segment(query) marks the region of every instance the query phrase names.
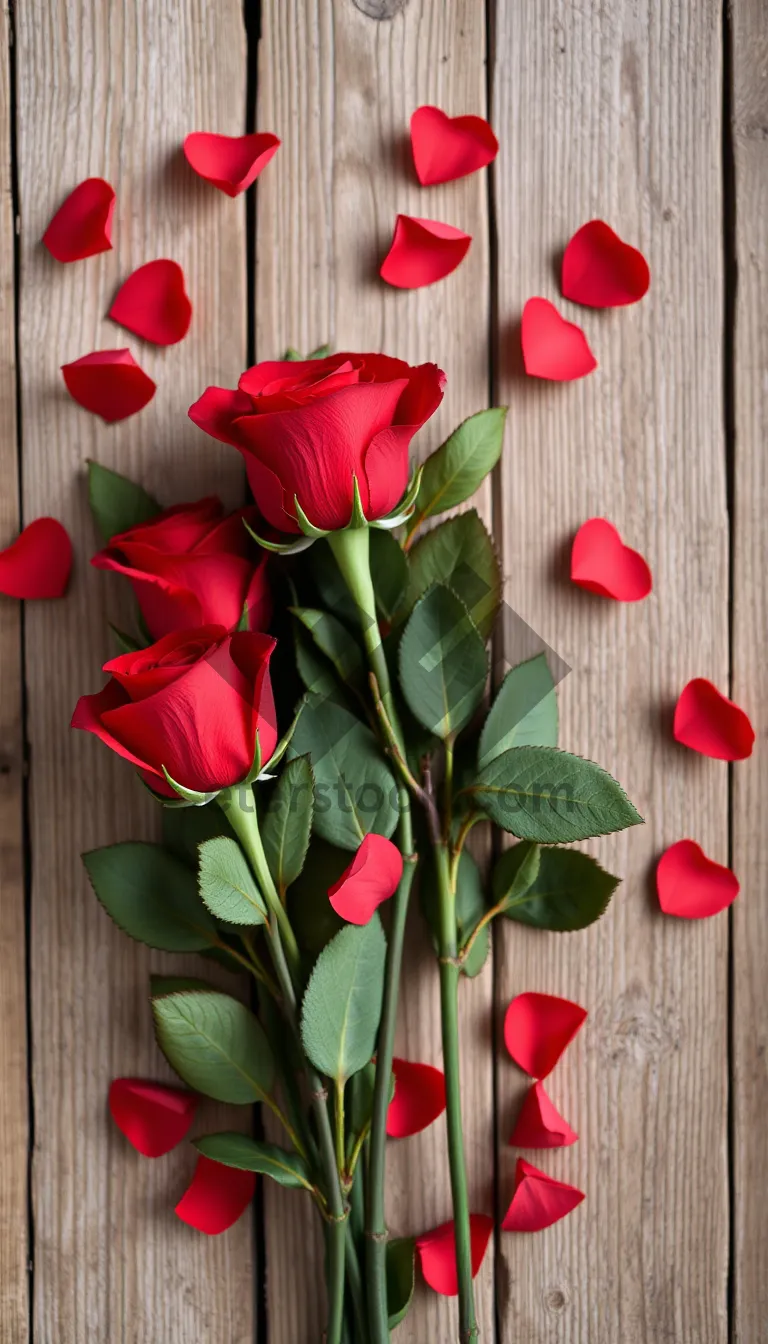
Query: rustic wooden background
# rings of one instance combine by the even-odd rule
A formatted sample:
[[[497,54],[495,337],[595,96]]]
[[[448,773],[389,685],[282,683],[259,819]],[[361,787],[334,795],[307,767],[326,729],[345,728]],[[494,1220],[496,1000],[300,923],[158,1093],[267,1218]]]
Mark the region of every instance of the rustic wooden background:
[[[515,1157],[505,1144],[524,1082],[492,1042],[507,999],[524,988],[562,992],[589,1006],[590,1019],[552,1081],[554,1097],[581,1136],[578,1146],[548,1155],[545,1167],[588,1191],[579,1211],[542,1235],[499,1238],[477,1281],[482,1338],[500,1344],[757,1344],[768,1339],[768,1016],[764,708],[768,696],[765,537],[768,413],[768,7],[753,0],[559,0],[263,0],[132,0],[8,0],[0,27],[0,544],[42,512],[62,518],[75,540],[76,566],[65,602],[0,606],[0,1339],[7,1344],[317,1344],[321,1330],[320,1261],[300,1196],[265,1189],[255,1214],[218,1239],[197,1237],[171,1213],[193,1165],[188,1148],[154,1163],[138,1158],[106,1119],[106,1086],[117,1073],[163,1076],[145,997],[147,970],[169,962],[118,935],[89,892],[78,857],[82,848],[149,833],[158,819],[128,769],[67,724],[78,694],[96,688],[108,645],[106,622],[126,597],[86,564],[96,542],[85,499],[84,462],[89,456],[139,479],[167,503],[217,489],[233,503],[244,489],[237,455],[198,435],[185,411],[207,383],[232,384],[247,361],[325,342],[438,361],[448,374],[448,395],[424,446],[489,400],[511,405],[502,469],[479,503],[503,555],[507,600],[574,668],[561,687],[562,745],[595,756],[624,782],[648,824],[598,846],[602,861],[626,878],[607,917],[583,936],[498,930],[491,965],[463,991],[465,1113],[474,1207],[507,1206]],[[573,230],[597,214],[645,251],[654,277],[650,294],[636,309],[578,314],[601,361],[593,377],[566,387],[521,378],[517,323],[527,296],[557,297],[556,260]],[[59,364],[124,339],[104,318],[116,285],[139,263],[166,254],[182,263],[196,309],[190,337],[176,349],[136,351],[159,391],[142,415],[108,429],[67,399]],[[415,183],[407,149],[408,116],[423,102],[490,116],[502,145],[493,172],[425,191]],[[567,584],[567,547],[575,528],[589,515],[607,514],[652,563],[655,594],[637,608],[599,602]],[[675,747],[669,727],[675,696],[690,676],[707,675],[749,708],[760,736],[754,759],[733,769]],[[653,897],[653,862],[665,845],[687,834],[739,873],[743,894],[729,915],[693,925],[661,917]],[[375,274],[398,211],[444,219],[474,235],[466,264],[438,286],[411,293],[388,290]],[[252,199],[231,201],[194,179],[179,150],[190,129],[240,133],[249,126],[276,132],[284,143]],[[440,1125],[391,1149],[390,1224],[397,1233],[420,1231],[450,1214],[444,1135]],[[118,190],[113,252],[63,269],[38,242],[54,207],[86,175],[105,175]],[[440,1063],[435,967],[414,921],[401,1022],[400,1053]],[[405,1344],[450,1344],[453,1306],[422,1291],[398,1338]]]

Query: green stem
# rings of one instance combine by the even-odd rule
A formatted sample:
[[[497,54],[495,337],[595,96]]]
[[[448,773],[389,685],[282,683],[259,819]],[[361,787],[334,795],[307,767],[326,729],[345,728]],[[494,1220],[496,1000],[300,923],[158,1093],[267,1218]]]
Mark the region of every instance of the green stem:
[[[344,1083],[336,1079],[334,1087],[335,1108],[336,1165],[342,1184],[344,1180],[346,1162],[345,1157],[345,1122],[344,1099]]]
[[[346,1246],[346,1227],[344,1221],[329,1221],[326,1226],[326,1240],[328,1256],[327,1277],[328,1311],[328,1320],[325,1338],[328,1344],[342,1344],[344,1328],[344,1305]]]
[[[351,1296],[356,1328],[355,1335],[355,1344],[368,1344],[369,1338],[362,1279],[356,1245],[352,1229],[348,1224],[346,1231],[346,1256],[347,1280]]]
[[[300,956],[297,943],[285,909],[275,886],[269,867],[261,838],[254,794],[251,787],[242,785],[223,791],[219,796],[218,801],[242,845],[263,895],[280,928],[281,935],[293,974],[298,975],[300,971]],[[239,795],[243,791],[245,806],[241,803]]]

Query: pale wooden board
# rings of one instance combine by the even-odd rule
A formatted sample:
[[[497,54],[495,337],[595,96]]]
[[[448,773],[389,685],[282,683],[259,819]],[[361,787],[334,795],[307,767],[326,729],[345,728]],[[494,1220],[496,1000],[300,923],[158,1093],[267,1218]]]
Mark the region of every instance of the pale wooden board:
[[[9,1344],[25,1344],[29,1337],[27,1264],[28,1256],[27,1177],[29,1137],[27,1059],[23,821],[23,770],[20,603],[0,596],[0,1080],[0,1332]],[[12,541],[19,530],[19,495],[17,434],[14,269],[14,224],[11,194],[11,118],[8,14],[4,8],[0,17],[0,253],[2,257],[0,285],[0,549]]]
[[[412,1],[394,18],[380,22],[361,11],[380,12],[395,6],[339,0],[327,5],[308,0],[269,0],[263,7],[259,70],[258,127],[278,133],[284,144],[259,182],[257,244],[257,356],[278,357],[289,344],[306,351],[330,339],[335,349],[379,350],[414,362],[434,360],[448,373],[444,405],[417,441],[422,455],[435,446],[462,418],[487,404],[489,266],[485,176],[426,190],[417,185],[410,158],[408,126],[411,112],[422,103],[436,103],[451,114],[485,112],[484,12],[477,0]],[[304,1255],[310,1223],[306,1207],[291,1194],[268,1191],[266,1221],[271,1344],[315,1344],[324,1303],[317,1272],[296,1293],[296,1247]],[[463,1087],[473,1209],[488,1212],[492,1209],[491,966],[462,990]],[[440,1122],[422,1135],[389,1147],[388,1218],[392,1234],[419,1233],[449,1218],[451,1212],[445,1134]],[[443,220],[474,235],[469,257],[455,274],[431,288],[408,292],[389,289],[377,276],[399,212]],[[415,908],[408,943],[397,1050],[406,1057],[441,1064],[437,967]],[[450,1339],[456,1316],[455,1304],[419,1288],[414,1308],[396,1334],[402,1344]],[[483,1338],[491,1339],[493,1268],[490,1253],[475,1284]],[[489,489],[478,502],[489,520]]]
[[[625,879],[606,918],[586,934],[546,935],[506,925],[498,946],[498,1015],[520,990],[562,993],[589,1008],[589,1021],[547,1084],[552,1096],[581,1137],[577,1147],[525,1155],[547,1172],[587,1190],[587,1201],[561,1224],[535,1236],[502,1234],[499,1286],[503,1344],[660,1344],[720,1344],[725,1340],[728,1231],[726,1140],[727,1014],[727,917],[694,924],[662,917],[655,901],[652,868],[662,848],[685,835],[697,839],[714,859],[727,861],[727,767],[674,745],[670,712],[685,681],[703,674],[727,691],[727,534],[722,405],[721,8],[712,0],[693,5],[646,0],[577,6],[557,0],[497,5],[494,123],[503,145],[497,167],[501,398],[512,406],[498,515],[510,602],[574,669],[563,685],[561,746],[597,759],[623,782],[648,824],[593,848],[605,865]],[[652,290],[640,306],[602,314],[561,301],[555,261],[574,230],[593,216],[604,217],[651,261]],[[575,590],[567,580],[570,540],[584,519],[605,514],[651,562],[655,593],[642,605],[621,606]],[[555,386],[521,377],[518,324],[525,299],[538,294],[554,299],[566,317],[583,325],[601,364],[584,382]],[[505,1145],[524,1089],[524,1078],[501,1052],[498,1065],[502,1214],[511,1194],[516,1154]]]
[[[734,1174],[734,1232],[735,1306],[734,1339],[740,1344],[761,1344],[768,1339],[768,1211],[764,1195],[768,1182],[768,1155],[765,1120],[768,1109],[768,987],[765,970],[768,947],[764,909],[768,890],[768,845],[761,813],[768,772],[765,755],[766,713],[768,698],[765,653],[768,635],[765,574],[766,440],[768,430],[768,13],[760,0],[739,0],[731,6],[733,42],[733,133],[735,154],[737,285],[735,360],[735,447],[733,697],[749,711],[758,736],[753,759],[734,765],[733,816],[733,865],[741,883],[742,896],[733,908]]]
[[[29,607],[25,626],[31,748],[33,1077],[35,1110],[34,1201],[34,1321],[39,1344],[185,1344],[193,1338],[247,1344],[254,1338],[251,1223],[247,1217],[220,1238],[207,1239],[178,1222],[172,1210],[195,1166],[190,1145],[154,1163],[135,1155],[107,1117],[106,1096],[113,1075],[171,1076],[153,1041],[147,993],[148,968],[188,969],[200,961],[151,955],[114,929],[87,886],[79,851],[114,840],[153,835],[160,815],[131,771],[93,739],[67,727],[77,696],[102,685],[101,663],[112,653],[106,617],[125,625],[130,608],[126,592],[86,563],[97,545],[85,498],[84,462],[89,455],[140,480],[168,504],[219,489],[230,503],[242,497],[242,473],[238,455],[202,436],[187,419],[187,408],[207,383],[232,383],[246,351],[244,207],[196,180],[180,155],[183,136],[195,128],[240,133],[244,118],[246,58],[240,0],[105,5],[66,0],[24,0],[16,7],[22,243],[21,355],[25,518],[52,512],[68,526],[75,546],[75,566],[67,600]],[[137,264],[165,254],[184,266],[196,313],[188,340],[163,352],[147,347],[104,319],[116,286]],[[159,385],[155,401],[137,417],[109,428],[71,402],[63,386],[58,366],[94,349],[128,346]],[[38,242],[53,211],[76,183],[91,174],[104,175],[117,189],[112,252],[64,268],[53,261]],[[234,1119],[230,1113],[205,1104],[198,1129]]]

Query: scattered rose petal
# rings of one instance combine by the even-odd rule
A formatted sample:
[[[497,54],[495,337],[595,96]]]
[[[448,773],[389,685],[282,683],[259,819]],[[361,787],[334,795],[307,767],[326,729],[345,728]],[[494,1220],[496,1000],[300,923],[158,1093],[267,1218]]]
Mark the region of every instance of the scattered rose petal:
[[[428,1285],[437,1293],[446,1296],[456,1296],[458,1292],[458,1277],[456,1263],[454,1225],[452,1220],[417,1238],[416,1243],[423,1276]],[[493,1219],[486,1215],[470,1214],[471,1261],[473,1278],[477,1275],[486,1251],[493,1227]]]
[[[402,876],[403,862],[400,850],[389,839],[374,833],[368,833],[364,838],[351,864],[328,892],[331,905],[340,917],[352,924],[363,925],[368,923],[378,906],[393,895]]]
[[[55,518],[43,517],[28,524],[14,542],[0,552],[0,592],[7,596],[23,599],[60,598],[66,590],[72,563],[72,545],[66,529]]]
[[[154,396],[156,385],[136,362],[128,349],[119,349],[94,352],[62,367],[62,373],[68,390],[75,401],[89,411],[98,415],[109,424],[119,421],[141,410]]]
[[[71,192],[50,221],[42,240],[53,257],[63,263],[73,262],[111,249],[111,229],[115,203],[115,193],[110,184],[100,178],[89,178],[82,182]]]
[[[134,1148],[144,1156],[156,1158],[172,1150],[187,1134],[193,1121],[197,1104],[197,1096],[186,1090],[133,1078],[118,1078],[112,1082],[109,1092],[109,1107],[113,1120]]]
[[[400,1058],[393,1058],[392,1065],[395,1081],[394,1095],[388,1109],[386,1130],[389,1137],[394,1138],[408,1137],[423,1131],[441,1115],[446,1105],[445,1077],[442,1071],[428,1064],[408,1061]]]
[[[534,1082],[528,1092],[518,1117],[514,1131],[509,1141],[510,1146],[529,1148],[552,1148],[568,1146],[576,1142],[578,1136],[556,1109],[547,1095],[541,1082]]]
[[[502,1224],[504,1231],[531,1232],[543,1230],[563,1218],[581,1203],[585,1197],[583,1192],[572,1186],[553,1179],[520,1157],[517,1162],[513,1197]]]
[[[195,132],[188,135],[184,142],[184,154],[192,169],[201,177],[229,196],[234,198],[249,188],[280,147],[281,140],[272,133],[255,133],[242,136],[229,136],[204,132]]]
[[[505,1016],[504,1033],[505,1044],[513,1060],[532,1077],[542,1079],[549,1074],[586,1019],[587,1011],[572,1001],[545,993],[525,992],[512,999]]]
[[[584,377],[597,367],[597,362],[580,327],[565,320],[548,300],[534,296],[526,302],[522,316],[521,335],[522,351],[526,373],[530,376],[556,381],[570,381]]]
[[[440,222],[401,215],[397,217],[392,245],[380,268],[380,276],[393,287],[412,289],[431,284],[443,278],[456,269],[465,256],[472,241],[471,236],[449,225]]]
[[[741,708],[721,694],[710,680],[696,677],[687,683],[680,696],[675,709],[673,732],[677,741],[695,751],[712,758],[732,761],[750,757],[754,743],[755,734],[748,716]]]
[[[168,259],[157,259],[140,267],[129,276],[120,288],[109,312],[110,318],[143,339],[158,345],[165,346],[177,343],[188,333],[192,315],[192,305],[186,292],[183,270],[175,261]]]
[[[181,1220],[200,1231],[214,1236],[225,1231],[239,1219],[252,1200],[256,1185],[256,1174],[227,1166],[200,1155],[192,1181],[174,1210]]]
[[[705,918],[717,914],[732,904],[740,890],[738,879],[730,869],[708,858],[698,843],[689,839],[684,839],[669,847],[659,859],[656,876],[659,901],[662,910],[667,914],[689,919]]]
[[[566,247],[562,268],[562,292],[564,297],[580,304],[595,308],[608,308],[635,303],[643,297],[649,288],[650,276],[648,264],[640,251],[622,241],[610,226],[597,218],[587,223],[574,234]]]
[[[412,150],[416,172],[422,186],[447,182],[463,177],[483,168],[494,160],[498,152],[498,141],[487,121],[480,116],[466,115],[451,118],[437,106],[423,105],[412,114],[410,126]]]
[[[582,588],[617,601],[630,602],[642,600],[652,591],[652,578],[649,566],[642,555],[624,544],[617,529],[605,518],[593,518],[584,523],[579,529],[574,540],[571,558],[571,580]]]

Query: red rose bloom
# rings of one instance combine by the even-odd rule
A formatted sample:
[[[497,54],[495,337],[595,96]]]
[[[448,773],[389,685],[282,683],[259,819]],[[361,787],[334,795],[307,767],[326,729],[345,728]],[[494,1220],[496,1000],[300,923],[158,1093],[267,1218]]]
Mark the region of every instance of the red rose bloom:
[[[224,627],[211,625],[168,635],[146,649],[121,655],[106,663],[103,670],[113,677],[99,693],[79,698],[70,726],[91,732],[138,768],[143,779],[157,792],[170,797],[177,796],[166,781],[163,766],[175,782],[190,790],[214,792],[244,780],[253,764],[257,731],[263,766],[271,759],[277,739],[275,710],[268,664],[276,642],[267,635],[245,632],[230,635]]]
[[[188,411],[193,422],[214,437],[237,447],[245,458],[249,482],[260,512],[277,531],[299,533],[294,498],[314,526],[329,532],[348,527],[354,503],[354,477],[358,482],[363,510],[368,521],[378,520],[394,510],[408,488],[410,440],[437,408],[443,396],[444,376],[433,363],[414,367],[385,355],[341,353],[324,359],[297,361],[266,361],[244,372],[237,391],[210,387]]]
[[[249,629],[262,631],[271,618],[271,599],[265,571],[265,557],[253,556],[258,548],[249,537],[243,519],[257,526],[257,510],[244,508],[226,516],[219,498],[211,497],[168,509],[147,522],[112,537],[107,547],[91,559],[96,568],[118,572],[130,579],[145,622],[153,639],[198,625],[215,624],[236,629],[247,603]]]

